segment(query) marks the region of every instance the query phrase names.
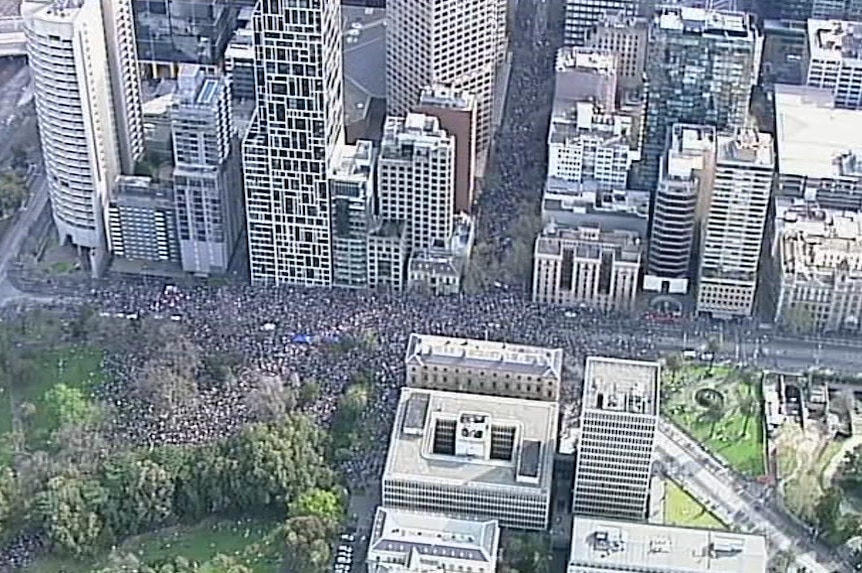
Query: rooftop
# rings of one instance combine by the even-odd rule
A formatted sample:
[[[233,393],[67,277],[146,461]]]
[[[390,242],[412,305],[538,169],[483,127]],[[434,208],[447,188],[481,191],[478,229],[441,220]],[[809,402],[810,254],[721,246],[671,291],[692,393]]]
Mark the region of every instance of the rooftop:
[[[419,106],[424,106],[440,108],[464,110],[469,110],[474,108],[476,104],[476,99],[474,95],[469,92],[438,84],[424,88],[420,96]]]
[[[344,75],[345,105],[346,124],[350,124],[366,117],[370,98],[386,98],[385,65],[385,10],[380,8],[367,8],[343,5],[342,10]]]
[[[601,189],[595,181],[589,181],[582,183],[574,183],[559,178],[549,177],[546,183],[547,187],[542,200],[542,209],[543,215],[552,216],[555,212],[578,213],[585,214],[589,213],[615,215],[627,215],[639,218],[645,218],[649,216],[650,195],[649,191],[625,190],[609,190]]]
[[[716,147],[717,151],[717,163],[741,163],[756,167],[773,168],[775,162],[772,136],[767,133],[747,129],[739,131],[735,136],[719,136]]]
[[[676,31],[686,34],[708,35],[729,38],[746,38],[754,34],[755,28],[749,16],[742,12],[712,10],[700,8],[681,6],[666,6],[657,11],[654,22],[662,30]]]
[[[578,137],[584,135],[603,138],[606,144],[619,143],[636,148],[636,144],[632,139],[634,135],[632,131],[632,116],[620,113],[609,113],[596,103],[588,101],[577,102],[573,105],[560,101],[555,107],[551,122],[548,139],[549,144],[566,144]]]
[[[422,367],[434,366],[453,367],[463,367],[544,377],[550,376],[559,380],[561,378],[563,350],[492,341],[447,337],[413,333],[409,338],[405,362],[408,367],[416,365]]]
[[[813,59],[827,60],[858,59],[862,58],[862,23],[833,20],[822,20],[808,19],[807,28],[809,51]]]
[[[783,175],[798,175],[813,178],[835,178],[841,175],[840,165],[835,162],[836,158],[850,150],[861,147],[858,133],[862,133],[862,111],[839,109],[834,108],[832,90],[786,85],[775,85],[776,130],[778,170]]]
[[[373,142],[366,140],[357,140],[354,145],[343,145],[339,150],[338,160],[334,168],[333,177],[337,178],[342,181],[347,179],[362,181],[368,180],[374,163],[374,152]]]
[[[119,176],[116,181],[112,190],[112,201],[119,205],[133,207],[174,209],[174,195],[172,185],[158,184],[149,176]]]
[[[411,255],[408,265],[409,272],[416,272],[431,273],[439,275],[443,274],[460,277],[461,271],[461,259],[447,249],[424,249],[416,252]]]
[[[412,159],[416,147],[427,147],[448,146],[454,148],[454,138],[441,128],[438,118],[433,116],[417,113],[408,113],[406,117],[386,117],[380,155],[383,159]]]
[[[660,366],[658,362],[653,362],[590,356],[586,360],[582,405],[584,409],[654,416],[658,414],[658,408],[660,377]]]
[[[22,0],[0,0],[0,18],[16,18],[20,16]]]
[[[776,201],[775,225],[782,271],[787,275],[803,278],[821,278],[825,274],[830,276],[838,269],[843,269],[856,275],[862,274],[862,214],[855,212],[844,212],[819,208],[818,204],[799,200],[786,201]]]
[[[704,168],[707,157],[706,152],[714,150],[716,142],[716,135],[714,127],[686,124],[675,124],[671,129],[669,135],[669,143],[666,155],[662,162],[662,173],[664,178],[672,180],[691,180],[696,172]]]
[[[708,572],[725,573],[765,573],[768,558],[765,539],[761,536],[706,530],[581,517],[575,517],[573,522],[570,564],[582,567],[579,571],[588,571],[605,572],[617,565],[621,570],[630,568],[644,573],[674,571],[682,573]]]
[[[384,473],[385,479],[404,479],[480,489],[533,490],[549,491],[552,484],[552,467],[558,423],[558,405],[551,402],[409,388],[402,388]]]
[[[640,234],[631,231],[622,229],[603,230],[600,226],[580,226],[576,228],[565,226],[559,226],[552,222],[545,227],[542,233],[537,237],[534,250],[534,255],[562,256],[564,248],[573,248],[575,259],[601,259],[606,255],[612,255],[615,262],[640,264],[643,249]]]
[[[397,509],[377,507],[368,547],[369,561],[375,556],[381,554],[400,554],[406,562],[408,571],[421,568],[412,567],[410,562],[419,557],[425,563],[439,559],[464,561],[466,565],[481,563],[485,570],[494,571],[499,543],[499,526],[496,520],[476,520],[456,519],[432,514],[418,513]]]

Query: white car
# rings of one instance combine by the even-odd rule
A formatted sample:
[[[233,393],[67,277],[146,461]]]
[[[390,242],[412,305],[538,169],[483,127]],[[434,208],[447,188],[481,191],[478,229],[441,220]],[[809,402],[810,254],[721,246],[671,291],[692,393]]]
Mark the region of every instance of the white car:
[[[353,542],[355,540],[355,536],[352,534],[342,534],[340,537],[341,540],[349,542]]]

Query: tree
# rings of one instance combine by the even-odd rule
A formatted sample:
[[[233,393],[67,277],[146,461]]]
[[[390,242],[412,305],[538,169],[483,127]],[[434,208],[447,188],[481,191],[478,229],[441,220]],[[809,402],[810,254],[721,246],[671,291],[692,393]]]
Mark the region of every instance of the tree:
[[[303,494],[291,505],[289,513],[292,516],[314,516],[332,522],[340,523],[344,516],[344,493],[328,489],[315,488]]]
[[[321,392],[320,384],[314,380],[307,380],[302,383],[299,392],[298,400],[301,406],[308,406],[315,402],[319,399]]]
[[[715,360],[718,354],[721,350],[722,346],[719,340],[715,337],[710,337],[706,343],[706,352],[710,355],[708,371],[711,374],[714,366]]]
[[[245,398],[245,402],[253,416],[260,421],[267,421],[276,420],[282,417],[288,412],[294,409],[296,402],[296,398],[293,392],[287,388],[280,377],[258,373],[254,381],[254,386]]]
[[[701,421],[704,423],[710,424],[710,438],[714,437],[716,426],[725,416],[724,406],[722,402],[711,402],[701,415]]]
[[[55,422],[54,428],[72,424],[82,425],[91,422],[95,417],[97,410],[95,403],[90,399],[79,388],[71,387],[62,382],[54,385],[43,395],[43,402],[47,412]]]
[[[49,540],[60,550],[76,556],[91,554],[105,535],[104,524],[102,515],[107,497],[107,492],[96,480],[89,478],[66,476],[58,476],[48,480],[44,490],[37,495],[35,502],[36,512]]]
[[[683,365],[684,361],[682,355],[677,352],[672,352],[665,356],[664,360],[664,364],[671,376],[672,382],[676,383],[676,377]]]
[[[133,453],[127,453],[107,462],[102,472],[101,481],[107,492],[107,502],[105,506],[105,521],[115,535],[122,537],[147,531],[165,525],[174,517],[174,508],[173,504],[175,489],[174,477],[163,467],[155,461],[141,457]]]
[[[15,475],[10,468],[2,468],[0,471],[0,536],[4,537],[9,530],[11,524],[17,521],[21,504],[21,492]]]
[[[135,395],[137,399],[152,406],[158,412],[170,412],[183,404],[197,400],[199,396],[198,388],[194,378],[187,377],[161,360],[154,360],[146,363],[135,379]]]
[[[814,515],[819,532],[822,537],[829,537],[837,528],[839,518],[841,514],[840,506],[842,497],[840,490],[834,487],[830,487],[824,493],[818,501],[814,509]]]
[[[327,571],[332,557],[331,553],[330,540],[336,532],[335,524],[315,516],[301,516],[288,519],[279,530],[285,542],[286,548],[285,566],[287,571],[291,573],[323,573]]]
[[[783,318],[783,322],[790,328],[793,333],[800,335],[809,334],[814,330],[815,324],[815,320],[814,315],[811,309],[805,305],[797,304],[787,311]]]
[[[27,196],[27,186],[25,180],[18,174],[14,172],[8,171],[0,174],[0,213],[4,217],[8,217],[14,214],[20,208]]]
[[[738,405],[739,411],[744,417],[744,423],[741,432],[740,437],[746,436],[749,424],[753,418],[757,416],[759,412],[759,401],[749,392],[741,393],[738,397]]]

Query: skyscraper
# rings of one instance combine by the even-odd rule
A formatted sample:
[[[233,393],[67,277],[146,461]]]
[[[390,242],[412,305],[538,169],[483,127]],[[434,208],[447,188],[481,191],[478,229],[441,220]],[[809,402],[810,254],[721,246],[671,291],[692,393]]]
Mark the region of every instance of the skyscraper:
[[[258,3],[253,19],[256,38],[255,52],[257,104],[243,147],[249,257],[252,282],[329,286],[332,282],[330,195],[328,176],[338,147],[343,140],[342,58],[339,0],[270,0]]]
[[[745,14],[674,6],[662,8],[653,18],[647,62],[647,111],[643,161],[638,173],[638,182],[645,188],[653,188],[657,182],[660,159],[664,151],[669,128],[676,123],[691,123],[713,126],[720,132],[730,132],[745,125],[748,119],[751,88],[757,79],[762,41],[751,16]]]
[[[460,2],[441,2],[437,0],[389,0],[387,7],[386,74],[388,108],[391,115],[404,116],[418,103],[423,89],[438,84],[472,93],[477,98],[477,152],[482,153],[489,144],[494,104],[496,72],[506,42],[502,39],[500,19],[506,16],[499,0],[464,0]]]
[[[639,0],[565,0],[564,41],[564,46],[584,46],[590,30],[609,14],[616,14],[630,16],[635,15],[638,9]]]
[[[732,316],[750,316],[753,312],[759,272],[761,248],[774,179],[775,161],[771,135],[750,130],[740,130],[736,135],[718,137],[714,186],[701,248],[697,311],[721,317]]]
[[[588,357],[585,368],[581,420],[581,433],[575,474],[573,508],[574,513],[639,521],[646,519],[653,454],[659,407],[660,367],[659,363],[599,357]]]
[[[127,0],[27,0],[22,6],[41,142],[54,220],[61,242],[70,243],[88,255],[92,272],[97,275],[104,269],[110,251],[106,231],[106,222],[109,193],[123,167],[131,167],[141,151],[141,115],[139,89],[133,63],[128,61],[135,51],[125,43],[134,41],[131,21],[123,15],[128,13]]]

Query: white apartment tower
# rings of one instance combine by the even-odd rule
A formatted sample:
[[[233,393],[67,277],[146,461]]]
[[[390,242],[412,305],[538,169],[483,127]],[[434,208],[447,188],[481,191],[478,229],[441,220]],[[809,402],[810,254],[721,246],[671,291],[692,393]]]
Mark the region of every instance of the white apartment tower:
[[[455,138],[442,129],[436,117],[411,113],[405,118],[389,117],[386,121],[377,166],[377,188],[380,218],[406,222],[408,247],[413,251],[445,246],[452,235],[454,223],[453,210],[455,178]]]
[[[862,109],[862,24],[855,22],[848,22],[833,20],[816,20],[812,19],[807,21],[808,43],[808,59],[806,83],[809,87],[828,89],[832,91],[835,108]]]
[[[505,47],[505,21],[506,11],[501,0],[390,0],[387,5],[386,73],[388,110],[391,116],[404,116],[418,103],[423,89],[433,85],[442,85],[474,94],[477,100],[477,125],[476,144],[478,153],[484,152],[489,144],[494,106],[496,71]]]
[[[714,186],[701,247],[697,311],[718,316],[750,316],[753,310],[760,264],[761,247],[774,178],[775,162],[771,135],[750,130],[740,130],[735,136],[718,136]]]
[[[646,517],[650,486],[651,469],[659,408],[660,367],[659,363],[589,356],[586,361],[581,416],[581,429],[574,483],[573,512],[577,514],[607,517],[642,522]]]
[[[328,286],[332,281],[330,194],[327,176],[343,138],[342,62],[340,7],[339,0],[269,0],[258,3],[253,18],[253,28],[259,41],[255,46],[257,108],[242,146],[251,280],[258,283]]]
[[[20,6],[27,40],[28,57],[33,79],[37,115],[54,220],[62,243],[69,242],[88,254],[93,274],[99,274],[107,263],[110,248],[106,234],[106,222],[109,194],[116,178],[124,168],[130,169],[140,154],[142,141],[139,85],[134,66],[134,32],[127,0],[112,2],[97,0],[27,0]]]

